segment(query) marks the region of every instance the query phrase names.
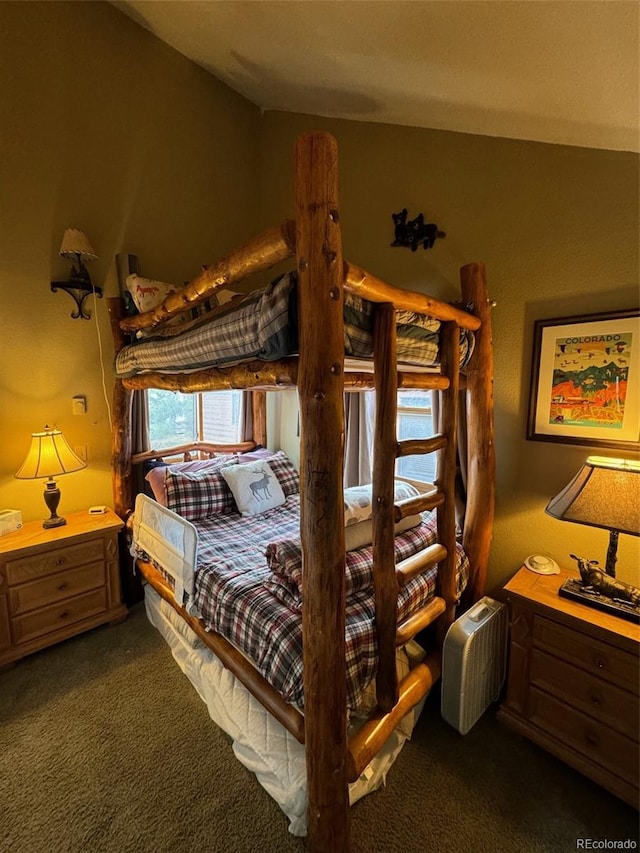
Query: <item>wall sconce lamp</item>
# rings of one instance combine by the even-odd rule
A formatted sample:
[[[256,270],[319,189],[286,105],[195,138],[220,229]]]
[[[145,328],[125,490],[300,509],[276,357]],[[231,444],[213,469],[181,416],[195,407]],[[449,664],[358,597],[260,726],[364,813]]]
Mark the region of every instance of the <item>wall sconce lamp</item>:
[[[47,478],[44,494],[44,499],[51,516],[43,521],[43,528],[53,528],[67,524],[65,519],[57,515],[57,510],[61,495],[60,490],[52,477],[84,469],[86,465],[73,451],[60,431],[45,426],[44,431],[32,434],[30,447],[26,457],[18,471],[14,476],[19,479],[32,479]]]
[[[605,572],[611,577],[615,577],[619,531],[640,537],[640,462],[631,460],[596,457],[589,457],[569,484],[547,504],[545,512],[558,519],[610,530]]]
[[[90,319],[90,315],[84,312],[84,301],[91,293],[95,293],[97,297],[102,298],[102,289],[92,284],[85,262],[97,260],[97,256],[84,233],[76,229],[66,229],[59,252],[59,256],[72,260],[73,264],[69,279],[65,281],[51,282],[51,291],[65,290],[74,300],[78,308],[71,313],[72,318]]]

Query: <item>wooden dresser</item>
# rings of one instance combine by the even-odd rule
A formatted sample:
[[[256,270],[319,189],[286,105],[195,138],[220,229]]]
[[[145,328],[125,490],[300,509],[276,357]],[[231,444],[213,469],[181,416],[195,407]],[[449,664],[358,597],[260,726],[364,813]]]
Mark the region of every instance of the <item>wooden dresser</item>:
[[[639,737],[640,625],[559,596],[558,589],[567,577],[577,577],[577,572],[562,571],[561,575],[542,576],[523,568],[504,586],[511,613],[511,638],[506,698],[498,712],[499,719],[636,808],[639,804]]]
[[[110,510],[101,515],[91,515],[86,511],[67,515],[67,525],[46,530],[40,521],[26,523],[23,528],[0,538],[0,667],[5,666],[27,655],[79,633],[107,622],[114,623],[126,619],[127,611],[121,600],[118,551],[118,533],[124,523]]]

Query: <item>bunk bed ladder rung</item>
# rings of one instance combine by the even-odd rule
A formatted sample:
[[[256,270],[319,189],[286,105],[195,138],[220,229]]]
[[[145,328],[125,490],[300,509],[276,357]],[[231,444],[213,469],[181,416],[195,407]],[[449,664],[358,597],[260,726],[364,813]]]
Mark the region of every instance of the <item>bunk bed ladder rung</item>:
[[[419,632],[423,630],[433,623],[441,614],[445,612],[447,605],[443,598],[436,596],[429,601],[428,603],[412,613],[408,618],[398,625],[396,636],[396,646],[399,647],[403,646],[416,636]]]
[[[396,578],[400,588],[404,587],[408,582],[418,575],[444,560],[447,555],[447,550],[441,543],[434,543],[415,554],[400,562],[396,566]]]
[[[399,701],[391,711],[386,713],[377,708],[349,742],[349,748],[347,756],[347,777],[349,782],[355,782],[401,720],[425,696],[440,677],[441,671],[440,653],[435,649],[403,679],[399,688]]]
[[[439,434],[423,439],[407,439],[398,442],[396,454],[398,458],[411,455],[426,454],[439,450],[447,445],[448,440],[445,435]]]
[[[445,493],[438,489],[402,500],[394,504],[394,519],[396,523],[412,515],[432,510],[442,505],[445,500]]]

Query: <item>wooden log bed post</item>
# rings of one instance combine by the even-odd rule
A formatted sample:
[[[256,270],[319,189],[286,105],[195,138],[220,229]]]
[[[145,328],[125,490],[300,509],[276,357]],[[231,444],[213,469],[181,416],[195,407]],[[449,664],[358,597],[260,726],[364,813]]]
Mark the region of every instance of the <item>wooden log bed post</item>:
[[[464,304],[469,304],[482,323],[476,334],[474,353],[466,368],[467,420],[467,501],[463,537],[463,547],[470,560],[470,583],[464,595],[464,603],[469,605],[477,600],[484,594],[494,518],[495,492],[495,453],[493,399],[493,360],[491,318],[492,304],[488,297],[484,264],[472,263],[462,267],[460,271],[462,299]]]
[[[395,574],[394,528],[393,523],[395,462],[397,454],[397,358],[396,313],[391,303],[377,303],[374,318],[374,353],[376,414],[374,428],[373,485],[373,571],[375,594],[375,616],[378,647],[378,665],[376,679],[376,695],[378,706],[387,713],[397,704],[399,695],[396,668],[397,601],[399,590]]]
[[[133,498],[131,464],[132,438],[131,422],[133,391],[124,387],[121,379],[115,378],[113,395],[112,454],[111,460],[113,479],[114,510],[119,517],[126,521],[133,510]],[[127,341],[120,327],[120,322],[124,316],[123,303],[121,297],[108,298],[108,308],[116,355]]]
[[[456,551],[455,488],[457,445],[457,420],[459,385],[459,351],[460,331],[458,326],[452,321],[442,323],[440,334],[441,372],[450,379],[450,386],[441,392],[441,423],[439,431],[447,437],[446,444],[439,451],[437,483],[445,495],[445,503],[437,508],[438,541],[444,545],[447,551],[447,556],[439,565],[438,581],[439,595],[445,600],[446,610],[438,621],[438,644],[442,646],[447,630],[454,620],[457,601],[456,584]]]
[[[343,260],[338,208],[337,142],[325,133],[311,132],[298,138],[295,145],[295,204],[299,313],[300,355],[298,381],[301,430],[300,454],[301,484],[301,535],[304,568],[303,643],[305,730],[308,794],[308,849],[316,853],[342,853],[349,850],[349,805],[347,779],[347,738],[345,648],[345,559],[343,474],[344,430],[343,379],[344,368],[343,311]]]

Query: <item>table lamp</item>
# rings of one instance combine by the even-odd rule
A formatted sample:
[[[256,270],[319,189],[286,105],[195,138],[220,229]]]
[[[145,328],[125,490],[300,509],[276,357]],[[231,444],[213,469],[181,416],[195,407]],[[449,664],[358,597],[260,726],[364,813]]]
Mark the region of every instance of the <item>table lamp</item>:
[[[43,528],[53,528],[66,524],[66,519],[57,515],[61,493],[53,477],[83,469],[86,465],[73,451],[60,431],[45,426],[44,431],[32,434],[30,447],[26,457],[21,466],[14,476],[19,479],[32,479],[47,478],[44,494],[44,499],[51,516],[43,521]]]
[[[617,559],[618,536],[620,532],[640,537],[640,461],[598,457],[588,458],[574,478],[561,492],[549,501],[545,512],[555,518],[610,530],[610,535],[605,568],[607,574],[614,578]]]

